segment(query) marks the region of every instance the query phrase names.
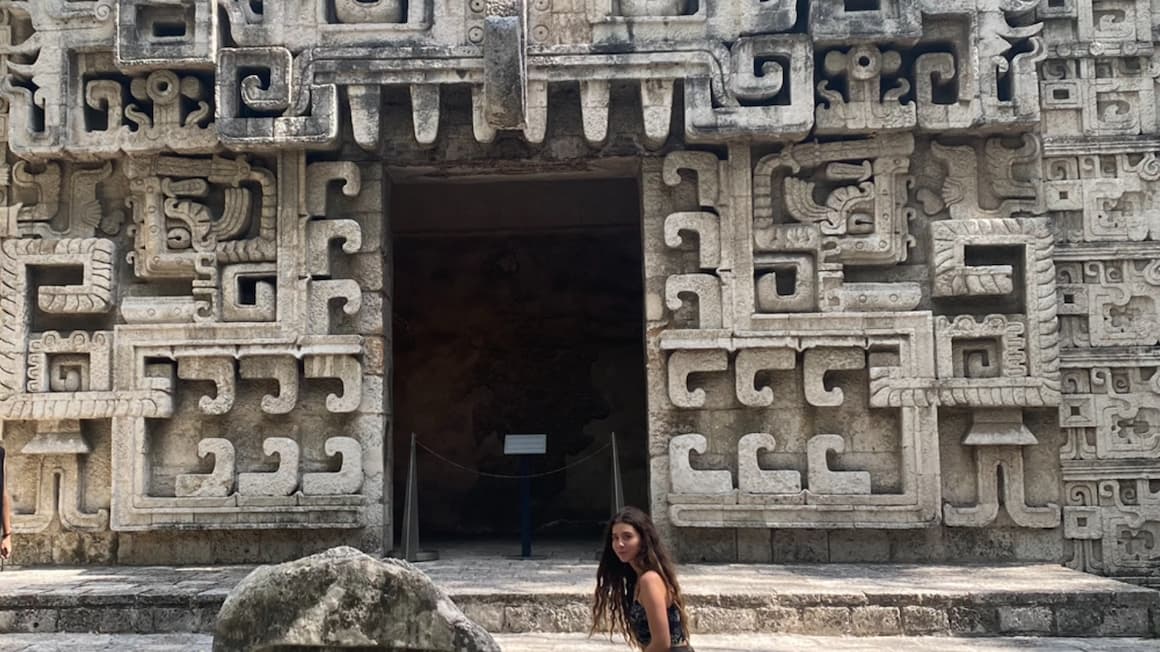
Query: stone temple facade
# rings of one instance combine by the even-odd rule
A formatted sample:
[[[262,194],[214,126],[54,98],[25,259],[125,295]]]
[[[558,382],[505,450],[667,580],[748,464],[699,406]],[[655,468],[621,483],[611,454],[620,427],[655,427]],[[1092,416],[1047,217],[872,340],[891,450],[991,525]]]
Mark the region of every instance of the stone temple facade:
[[[342,542],[371,550],[391,547],[404,436],[395,424],[393,296],[411,281],[392,227],[392,193],[410,181],[628,179],[636,193],[639,266],[623,278],[635,292],[642,385],[641,434],[623,443],[656,519],[683,559],[747,561],[904,561],[1051,560],[1095,573],[1160,580],[1160,126],[1157,100],[1159,12],[1150,0],[12,0],[0,3],[1,133],[7,148],[0,196],[0,409],[20,558],[27,562],[137,563],[278,560]],[[607,506],[606,477],[580,500]],[[441,450],[449,457],[472,454],[469,441]]]

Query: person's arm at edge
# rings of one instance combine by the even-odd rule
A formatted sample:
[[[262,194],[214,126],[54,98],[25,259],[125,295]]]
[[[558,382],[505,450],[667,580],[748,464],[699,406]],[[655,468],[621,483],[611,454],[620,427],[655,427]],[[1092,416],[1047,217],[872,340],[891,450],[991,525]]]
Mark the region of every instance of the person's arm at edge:
[[[647,616],[651,637],[651,641],[644,652],[668,652],[671,646],[671,638],[669,627],[667,611],[668,591],[663,579],[656,572],[650,571],[643,574],[640,579],[638,600],[644,608]]]
[[[2,515],[0,515],[0,547],[0,553],[6,558],[10,556],[11,552],[12,516],[11,518],[11,499],[6,485],[3,489],[3,504]]]

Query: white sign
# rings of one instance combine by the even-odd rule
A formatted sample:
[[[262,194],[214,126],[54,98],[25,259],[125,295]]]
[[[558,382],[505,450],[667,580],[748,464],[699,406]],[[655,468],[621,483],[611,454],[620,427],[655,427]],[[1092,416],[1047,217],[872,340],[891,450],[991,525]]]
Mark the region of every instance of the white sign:
[[[504,445],[504,455],[523,455],[542,454],[546,453],[546,434],[509,434],[505,436]]]

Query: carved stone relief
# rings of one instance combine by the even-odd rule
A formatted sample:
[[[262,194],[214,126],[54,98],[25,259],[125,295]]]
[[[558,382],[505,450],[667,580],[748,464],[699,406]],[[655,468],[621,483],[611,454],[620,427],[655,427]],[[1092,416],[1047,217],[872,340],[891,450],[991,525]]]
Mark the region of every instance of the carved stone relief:
[[[336,212],[315,199],[300,203],[296,179],[307,173],[303,154],[287,152],[261,162],[242,156],[147,156],[97,168],[71,164],[17,164],[16,197],[28,200],[9,209],[10,227],[0,241],[0,311],[0,415],[7,422],[33,425],[34,436],[12,454],[41,460],[15,479],[28,487],[16,506],[15,527],[22,533],[46,532],[50,526],[86,532],[199,528],[374,528],[381,520],[381,488],[364,483],[364,456],[377,457],[382,445],[382,426],[315,436],[291,424],[312,414],[381,414],[381,404],[365,404],[363,385],[382,386],[375,374],[362,368],[363,334],[340,330],[325,312],[320,320],[311,314],[344,300],[347,314],[360,313],[363,283],[381,285],[381,280],[344,278],[351,266],[343,258],[376,246],[361,239],[363,214]],[[256,441],[276,462],[253,457],[254,433],[228,424],[198,429],[198,420],[233,417],[248,412],[283,419],[289,435]],[[114,468],[108,502],[94,511],[86,497],[94,466]],[[343,168],[350,198],[378,190],[377,184],[361,184],[357,165]],[[95,446],[80,425],[93,419],[110,424],[112,437]],[[86,316],[89,329],[76,329],[75,316]],[[325,185],[329,169],[318,168],[314,175]],[[107,219],[120,205],[128,209],[115,220]],[[282,184],[274,169],[287,170]]]
[[[364,535],[384,524],[382,475],[389,337],[383,325],[385,169],[510,160],[515,152],[566,166],[603,156],[639,158],[642,197],[653,515],[681,549],[685,528],[1004,528],[1063,538],[1073,567],[1116,575],[1160,576],[1155,482],[1159,481],[1160,208],[1153,6],[1147,1],[1051,2],[1020,0],[749,2],[654,0],[403,2],[392,0],[12,0],[0,6],[0,134],[9,155],[0,164],[0,425],[18,465],[17,530],[123,531],[316,528]],[[1048,469],[1041,415],[1055,410],[1066,444]],[[1036,481],[1062,473],[1057,495]],[[951,484],[974,479],[973,496]]]
[[[796,418],[778,419],[797,400],[818,424],[837,423],[866,408],[867,335],[875,342],[871,359],[876,361],[879,350],[891,350],[914,377],[933,377],[931,353],[932,336],[929,316],[917,315],[866,316],[856,323],[850,315],[786,315],[777,326],[764,331],[705,338],[716,330],[672,329],[663,332],[658,345],[668,353],[669,399],[676,410],[699,410],[708,426],[716,409],[738,405],[757,411],[770,430],[765,433],[732,433],[715,431],[711,439],[700,433],[674,435],[669,441],[670,490],[667,511],[673,523],[681,526],[762,527],[923,527],[937,522],[939,496],[937,471],[938,455],[933,407],[904,406],[874,425],[894,428],[868,449],[866,439],[824,432],[804,433],[792,429]],[[858,338],[831,337],[824,334],[843,323],[866,334]],[[862,375],[863,388],[833,386],[841,374]],[[857,462],[846,461],[844,454],[871,462],[874,470],[859,469]],[[896,451],[880,456],[873,451]]]

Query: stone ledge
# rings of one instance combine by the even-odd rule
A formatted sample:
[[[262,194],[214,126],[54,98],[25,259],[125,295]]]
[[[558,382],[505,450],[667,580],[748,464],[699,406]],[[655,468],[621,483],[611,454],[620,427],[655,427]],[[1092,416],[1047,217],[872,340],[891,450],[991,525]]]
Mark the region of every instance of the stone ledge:
[[[1006,604],[981,606],[951,601],[939,606],[912,604],[837,606],[822,603],[794,606],[772,603],[768,596],[755,596],[746,604],[721,605],[715,601],[704,602],[697,596],[690,596],[689,609],[696,631],[704,633],[762,632],[817,635],[872,636],[989,636],[1008,635],[1142,637],[1157,635],[1151,623],[1160,617],[1160,593],[1152,606],[1122,606],[1111,595],[1097,605],[1065,601],[1039,603],[1016,596]],[[487,625],[490,631],[517,633],[536,632],[587,632],[589,597],[577,595],[570,601],[564,596],[552,596],[547,601],[524,595],[520,599],[477,596],[459,596],[454,599],[470,616]]]
[[[1155,652],[1156,640],[1129,638],[1055,638],[1009,637],[987,639],[943,637],[896,637],[876,638],[873,648],[897,652],[977,652],[981,649],[1050,652],[1061,650],[1084,650],[1090,652]],[[79,649],[88,652],[211,652],[212,638],[207,634],[112,635],[108,634],[10,634],[3,640],[8,649],[44,652],[74,652]],[[699,635],[694,639],[698,650],[706,652],[798,652],[802,650],[826,650],[832,652],[866,652],[866,640],[848,637],[824,637],[783,634],[747,633],[743,634]],[[505,652],[624,652],[630,648],[619,638],[610,640],[605,636],[588,637],[584,634],[499,634],[494,637]]]
[[[801,635],[869,636],[1002,636],[1143,637],[1160,635],[1160,592],[1051,566],[982,566],[806,565],[800,566],[687,564],[680,569],[695,632],[714,634],[753,632]],[[122,633],[209,632],[224,597],[249,569],[244,567],[213,567],[193,569],[131,567],[92,569],[16,569],[0,575],[0,633],[97,632]],[[469,562],[453,560],[420,564],[469,616],[490,631],[500,633],[544,633],[588,632],[594,564],[555,561],[514,563],[491,558]]]
[[[823,636],[995,636],[1026,635],[1049,636],[1147,637],[1159,634],[1151,625],[1160,615],[1157,609],[1111,607],[1101,611],[1067,605],[1055,609],[1044,606],[1018,606],[987,608],[952,607],[948,609],[911,605],[900,608],[879,606],[841,607],[825,606],[746,608],[727,608],[693,603],[689,606],[695,632],[715,634],[758,632]],[[0,609],[0,633],[94,632],[99,633],[164,633],[211,632],[219,605],[153,606],[94,605],[81,607]],[[467,615],[491,631],[502,633],[586,633],[589,625],[588,602],[578,596],[572,601],[541,602],[531,595],[520,601],[456,600]]]

